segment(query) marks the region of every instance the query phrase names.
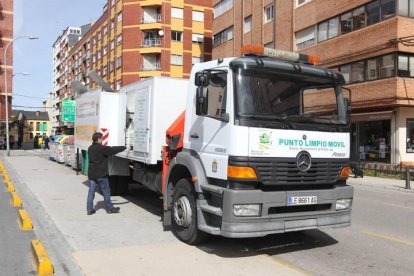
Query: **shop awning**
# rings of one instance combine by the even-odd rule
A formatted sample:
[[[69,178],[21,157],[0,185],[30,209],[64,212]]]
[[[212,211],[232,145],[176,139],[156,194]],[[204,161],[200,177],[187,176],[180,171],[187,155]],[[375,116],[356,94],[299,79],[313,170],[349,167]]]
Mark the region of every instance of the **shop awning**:
[[[380,111],[382,112],[363,113],[352,114],[352,122],[371,121],[391,120],[393,113],[393,111]]]

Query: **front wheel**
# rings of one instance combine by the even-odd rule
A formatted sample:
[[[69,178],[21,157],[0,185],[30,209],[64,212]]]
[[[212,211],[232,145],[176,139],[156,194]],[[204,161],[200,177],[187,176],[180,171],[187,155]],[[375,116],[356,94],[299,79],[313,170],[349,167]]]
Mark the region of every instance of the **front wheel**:
[[[181,179],[174,188],[173,197],[171,217],[172,225],[172,229],[175,236],[182,241],[188,244],[196,244],[205,241],[208,236],[207,234],[199,230],[197,224],[197,215],[195,193],[193,186],[189,179]]]

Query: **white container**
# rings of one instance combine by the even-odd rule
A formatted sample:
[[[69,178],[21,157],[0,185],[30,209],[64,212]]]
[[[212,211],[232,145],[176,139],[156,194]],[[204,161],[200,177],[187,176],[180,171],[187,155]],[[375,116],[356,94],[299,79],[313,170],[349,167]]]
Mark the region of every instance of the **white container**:
[[[123,117],[124,121],[121,123],[119,131],[125,133],[125,141],[128,150],[118,154],[118,156],[148,164],[157,164],[157,162],[162,160],[161,154],[162,146],[166,145],[165,141],[167,129],[185,109],[186,105],[188,80],[166,77],[153,77],[148,79],[132,84],[126,86],[121,89],[121,102],[124,102],[126,116]]]
[[[85,150],[92,144],[92,135],[97,132],[108,134],[107,138],[105,138],[104,143],[107,142],[107,146],[115,146],[124,145],[124,132],[120,130],[120,118],[125,116],[125,112],[120,112],[121,108],[119,98],[119,93],[109,92],[103,92],[99,89],[97,90],[89,91],[82,94],[76,98],[75,140],[74,143],[77,148]],[[125,106],[121,109],[124,110]]]

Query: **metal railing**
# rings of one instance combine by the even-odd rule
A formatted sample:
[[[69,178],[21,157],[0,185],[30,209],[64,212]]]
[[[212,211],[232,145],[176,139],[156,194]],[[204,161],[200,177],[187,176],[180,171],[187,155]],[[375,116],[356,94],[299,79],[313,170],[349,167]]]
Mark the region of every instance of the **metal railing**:
[[[153,23],[162,22],[162,18],[161,14],[157,14],[155,18],[151,17],[141,17],[141,23],[145,24],[148,23]]]
[[[141,47],[154,47],[161,46],[162,41],[161,38],[155,38],[151,39],[145,39],[141,41]]]
[[[361,163],[357,163],[360,169],[372,171],[375,177],[381,173],[385,174],[398,176],[402,179],[406,179],[406,184],[405,188],[407,189],[411,189],[410,181],[412,176],[414,172],[414,167],[400,164],[385,163],[377,162],[359,162]]]
[[[141,64],[140,70],[143,71],[149,71],[160,70],[161,68],[161,64],[159,63],[155,63],[153,64],[149,64],[147,65]]]

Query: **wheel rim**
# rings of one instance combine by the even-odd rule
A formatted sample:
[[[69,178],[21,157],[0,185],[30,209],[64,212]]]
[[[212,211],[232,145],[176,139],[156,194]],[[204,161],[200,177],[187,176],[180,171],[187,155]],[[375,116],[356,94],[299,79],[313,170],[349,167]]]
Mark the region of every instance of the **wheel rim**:
[[[174,219],[177,225],[187,228],[190,226],[192,217],[191,205],[189,200],[186,196],[182,195],[174,204]]]

